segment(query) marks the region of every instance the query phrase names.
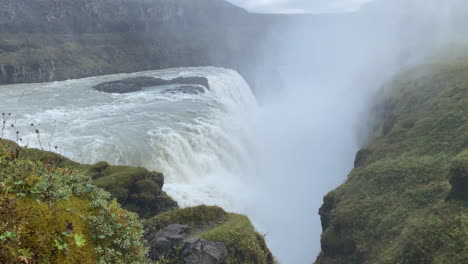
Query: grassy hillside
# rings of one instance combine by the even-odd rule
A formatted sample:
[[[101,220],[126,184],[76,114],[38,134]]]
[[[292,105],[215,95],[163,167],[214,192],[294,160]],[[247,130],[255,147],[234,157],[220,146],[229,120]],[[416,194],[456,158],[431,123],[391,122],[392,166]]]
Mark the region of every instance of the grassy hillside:
[[[373,134],[367,145],[356,156],[355,169],[350,173],[346,182],[324,198],[324,204],[320,211],[324,232],[321,239],[322,251],[316,263],[434,263],[449,264],[468,263],[468,78],[468,60],[460,60],[434,62],[405,71],[388,84],[378,102],[376,124]]]

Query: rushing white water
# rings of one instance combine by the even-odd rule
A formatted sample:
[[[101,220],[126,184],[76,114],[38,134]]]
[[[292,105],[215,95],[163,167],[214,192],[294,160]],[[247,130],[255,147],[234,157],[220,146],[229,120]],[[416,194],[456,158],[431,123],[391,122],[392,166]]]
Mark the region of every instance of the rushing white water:
[[[246,161],[249,157],[249,116],[256,110],[256,101],[250,89],[241,76],[232,70],[210,67],[201,68],[183,68],[125,74],[120,74],[41,84],[25,84],[4,86],[0,87],[0,111],[12,114],[7,125],[14,124],[25,144],[34,147],[41,147],[48,151],[58,145],[58,152],[79,162],[92,163],[104,160],[112,164],[142,166],[152,170],[162,171],[166,178],[165,190],[183,206],[202,204],[214,204],[222,206],[229,210],[241,210],[240,196],[244,187],[239,175],[244,175]],[[164,94],[163,90],[174,86],[163,86],[146,88],[142,91],[125,94],[109,94],[95,91],[91,87],[102,82],[136,76],[149,76],[171,79],[182,76],[203,76],[208,78],[211,88],[203,94],[192,95],[184,94]],[[15,129],[7,127],[6,131],[7,138],[16,139]],[[40,138],[34,133],[37,127],[40,132]]]

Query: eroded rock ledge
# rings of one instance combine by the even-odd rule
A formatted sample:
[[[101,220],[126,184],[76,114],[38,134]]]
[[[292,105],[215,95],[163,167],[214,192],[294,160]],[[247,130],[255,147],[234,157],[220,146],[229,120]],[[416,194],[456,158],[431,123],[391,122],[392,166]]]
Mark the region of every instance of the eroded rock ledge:
[[[149,87],[178,84],[176,85],[184,85],[174,89],[168,89],[163,92],[170,93],[182,93],[193,94],[204,93],[204,88],[208,89],[210,88],[209,83],[207,78],[194,76],[195,77],[180,77],[173,79],[166,80],[166,79],[150,77],[146,76],[138,77],[127,78],[120,80],[113,81],[101,83],[92,88],[98,91],[109,93],[117,93],[121,94],[133,92],[140,91],[144,88]]]

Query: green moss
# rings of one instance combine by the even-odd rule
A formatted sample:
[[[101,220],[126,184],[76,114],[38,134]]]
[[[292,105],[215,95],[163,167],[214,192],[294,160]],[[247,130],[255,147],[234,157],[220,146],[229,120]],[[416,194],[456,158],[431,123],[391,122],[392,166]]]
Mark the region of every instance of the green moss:
[[[144,261],[145,249],[142,242],[142,227],[136,215],[121,208],[117,202],[110,200],[110,194],[92,185],[91,179],[88,175],[65,168],[60,168],[48,163],[29,159],[28,150],[20,148],[3,140],[0,143],[0,220],[0,263],[14,263],[21,259],[34,263],[139,263]]]
[[[25,198],[17,200],[10,201],[6,204],[2,204],[0,211],[0,218],[9,220],[0,229],[0,233],[4,233],[8,230],[16,234],[15,238],[4,242],[1,246],[0,262],[5,263],[11,263],[22,255],[22,251],[26,250],[32,254],[31,259],[46,262],[77,263],[94,263],[99,259],[94,249],[97,245],[91,238],[88,226],[85,219],[80,216],[84,215],[88,215],[89,205],[89,201],[74,198],[56,203],[43,203]],[[67,225],[72,224],[74,234],[78,234],[84,238],[86,242],[83,246],[78,246],[75,242],[73,236],[68,236],[61,234],[67,231]],[[67,250],[59,250],[56,246],[54,241],[60,239],[67,244]]]
[[[25,148],[20,154],[22,158],[31,160],[35,161],[39,161],[44,164],[48,164],[59,167],[63,168],[67,167],[68,168],[76,168],[78,169],[82,167],[79,163],[71,161],[71,160],[59,154],[53,152],[36,149]]]
[[[147,218],[154,216],[159,213],[178,207],[177,203],[162,190],[164,182],[164,177],[161,173],[150,171],[144,168],[125,166],[112,166],[105,162],[100,162],[93,165],[81,164],[73,161],[57,153],[35,149],[23,148],[19,153],[19,158],[37,161],[52,166],[62,168],[66,168],[72,171],[82,172],[92,178],[95,185],[102,188],[111,193],[112,197],[116,199],[125,208],[131,211],[138,213],[140,217]],[[3,140],[4,144],[9,146],[10,149],[20,149],[17,144],[8,140]]]
[[[334,199],[334,209],[329,212],[325,219],[330,219],[330,224],[322,236],[322,253],[316,263],[468,263],[466,225],[464,221],[468,207],[465,197],[467,185],[466,180],[468,169],[468,60],[458,60],[449,62],[438,62],[410,69],[400,74],[386,86],[378,103],[376,122],[374,131],[367,145],[357,156],[355,169],[350,173],[346,182],[328,195]]]
[[[229,264],[240,263],[260,263],[276,263],[265,242],[264,237],[257,232],[247,217],[243,215],[233,214],[228,214],[221,208],[214,206],[203,206],[192,207],[174,210],[163,213],[151,219],[145,221],[145,229],[150,233],[161,229],[171,224],[178,224],[187,225],[192,228],[191,235],[211,241],[221,242],[225,243],[229,253],[227,263]]]
[[[88,173],[94,180],[94,184],[110,192],[118,201],[125,208],[138,213],[141,217],[148,218],[160,213],[177,207],[177,203],[164,192],[161,190],[164,183],[164,178],[161,173],[153,172],[143,168],[124,166],[111,166],[105,162],[101,162],[89,167]]]
[[[212,206],[200,205],[202,206],[191,207],[173,210],[166,212],[160,214],[146,221],[146,225],[151,227],[157,230],[161,229],[171,224],[178,224],[187,225],[193,228],[201,228],[208,225],[216,225],[223,222],[227,219],[228,214],[221,207]]]
[[[228,250],[228,258],[226,262],[228,264],[242,263],[249,264],[259,264],[276,263],[271,253],[267,247],[263,236],[257,233],[247,216],[235,214],[229,214],[228,220],[217,227],[199,234],[196,236],[211,241],[224,242]]]

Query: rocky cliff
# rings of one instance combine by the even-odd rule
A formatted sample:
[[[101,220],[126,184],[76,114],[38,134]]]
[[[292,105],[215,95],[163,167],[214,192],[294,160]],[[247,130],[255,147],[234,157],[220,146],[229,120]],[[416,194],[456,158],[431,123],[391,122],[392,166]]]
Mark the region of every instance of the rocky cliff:
[[[254,15],[223,0],[117,0],[0,0],[0,84],[28,82],[42,82],[118,72],[128,72],[171,67],[214,65],[233,68],[245,72],[249,70],[245,60],[255,57],[257,44],[274,18],[264,15]]]
[[[377,100],[375,129],[367,145],[357,154],[355,165],[346,182],[326,196],[320,212],[324,232],[321,239],[322,252],[315,263],[373,263],[468,263],[468,203],[467,196],[468,160],[467,156],[468,146],[468,60],[459,56],[458,59],[431,62],[408,70],[400,74],[384,88],[381,98]]]

